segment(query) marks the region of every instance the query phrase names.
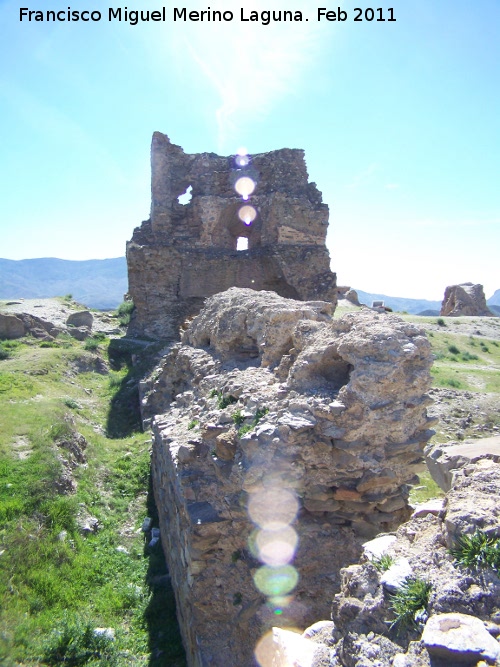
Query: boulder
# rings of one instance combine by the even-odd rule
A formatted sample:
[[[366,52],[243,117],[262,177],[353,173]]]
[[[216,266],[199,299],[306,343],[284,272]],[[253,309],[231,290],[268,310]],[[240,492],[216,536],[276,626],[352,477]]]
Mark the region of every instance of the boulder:
[[[76,328],[85,327],[91,330],[93,323],[94,319],[92,313],[88,311],[79,311],[73,313],[69,315],[66,321],[66,324],[71,327],[78,327]]]
[[[493,664],[500,656],[500,644],[487,630],[483,622],[474,616],[460,613],[435,614],[429,618],[425,626],[422,638],[425,647],[432,656],[447,659],[451,664],[460,663],[475,663],[479,660],[485,660]]]
[[[445,316],[494,316],[487,306],[483,286],[479,284],[474,284],[469,282],[458,285],[453,285],[446,288],[441,308],[440,315]]]
[[[26,328],[22,320],[14,315],[0,314],[0,339],[14,339],[22,337],[26,334]]]

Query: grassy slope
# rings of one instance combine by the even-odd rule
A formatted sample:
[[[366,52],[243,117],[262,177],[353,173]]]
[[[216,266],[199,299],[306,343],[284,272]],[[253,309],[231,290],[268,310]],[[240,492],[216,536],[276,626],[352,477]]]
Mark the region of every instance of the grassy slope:
[[[5,666],[51,664],[92,665],[185,665],[176,622],[172,593],[163,575],[163,559],[158,546],[149,551],[140,528],[143,518],[155,510],[148,502],[150,439],[138,430],[136,386],[129,382],[132,372],[129,352],[114,344],[115,371],[108,374],[96,372],[96,354],[85,350],[85,344],[62,338],[52,347],[30,340],[2,343],[0,369],[0,663]],[[68,452],[56,443],[73,438],[76,431],[87,439],[86,463],[72,469],[78,488],[75,494],[59,494],[56,488],[62,472],[61,456],[68,459]],[[84,512],[98,519],[100,530],[85,537],[78,528],[77,517]],[[112,641],[94,634],[94,627],[113,627],[116,638]],[[101,339],[97,352],[106,359],[109,342]]]

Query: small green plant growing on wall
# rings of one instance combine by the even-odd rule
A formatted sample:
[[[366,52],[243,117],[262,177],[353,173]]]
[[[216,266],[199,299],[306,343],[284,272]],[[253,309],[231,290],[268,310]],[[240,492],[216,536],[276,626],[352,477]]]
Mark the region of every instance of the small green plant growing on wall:
[[[394,563],[394,558],[388,554],[384,554],[378,558],[374,558],[371,562],[378,571],[383,572],[387,571]]]
[[[393,612],[395,617],[391,624],[391,629],[395,627],[400,631],[419,629],[426,616],[429,597],[432,588],[431,584],[424,580],[416,577],[408,577],[403,584],[392,597],[390,608]]]
[[[477,530],[473,535],[461,535],[454,547],[450,551],[458,565],[474,569],[479,569],[489,567],[497,571],[500,569],[500,538],[496,536],[487,534],[483,531]]]

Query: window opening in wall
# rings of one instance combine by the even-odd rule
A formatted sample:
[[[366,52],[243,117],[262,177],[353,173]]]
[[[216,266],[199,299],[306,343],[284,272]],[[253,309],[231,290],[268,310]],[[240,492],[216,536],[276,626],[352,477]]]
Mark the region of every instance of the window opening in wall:
[[[184,194],[180,195],[178,198],[178,203],[183,205],[187,205],[191,201],[192,195],[192,186],[189,186]]]
[[[248,250],[248,238],[244,237],[238,237],[237,239],[236,250],[240,251],[244,250]]]

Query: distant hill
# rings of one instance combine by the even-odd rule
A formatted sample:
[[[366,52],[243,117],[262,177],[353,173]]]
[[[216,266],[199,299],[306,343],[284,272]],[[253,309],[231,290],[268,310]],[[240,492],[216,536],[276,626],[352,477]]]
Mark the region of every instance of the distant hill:
[[[383,301],[385,305],[395,311],[402,312],[404,311],[411,314],[418,314],[424,311],[439,311],[441,307],[441,301],[436,301],[421,299],[414,299],[399,297],[395,297],[379,294],[368,293],[361,290],[356,289],[360,302],[371,307],[373,301],[379,300]]]
[[[43,298],[71,294],[75,300],[89,307],[103,310],[116,308],[123,300],[123,296],[128,290],[127,270],[125,256],[111,259],[76,261],[48,258],[17,260],[0,259],[0,299],[31,298]]]
[[[500,306],[500,289],[499,289],[497,290],[496,290],[492,297],[490,297],[487,301],[487,305],[490,306]]]
[[[75,300],[89,307],[103,310],[116,308],[123,299],[123,295],[128,291],[127,269],[125,256],[111,259],[76,261],[48,258],[17,260],[0,259],[0,299],[31,298],[42,298],[72,294]],[[380,300],[395,311],[405,311],[411,314],[418,314],[428,311],[440,311],[441,301],[395,297],[356,290],[361,303],[371,306],[373,301]],[[496,290],[493,296],[487,301],[488,305],[500,306],[500,290]],[[494,307],[493,311],[499,313]]]

